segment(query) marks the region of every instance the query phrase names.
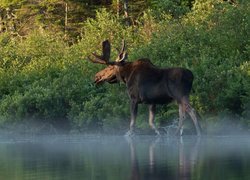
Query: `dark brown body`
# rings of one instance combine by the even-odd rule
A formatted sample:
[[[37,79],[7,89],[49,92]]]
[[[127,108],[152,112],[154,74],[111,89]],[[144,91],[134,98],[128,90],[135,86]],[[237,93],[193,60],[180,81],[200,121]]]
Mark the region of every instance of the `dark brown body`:
[[[122,49],[122,50],[118,57],[118,61],[113,62],[109,62],[110,45],[108,41],[103,41],[103,55],[99,56],[95,54],[92,54],[97,58],[94,60],[90,60],[95,63],[110,65],[108,67],[102,70],[95,75],[95,83],[99,84],[103,82],[115,83],[121,81],[125,83],[127,88],[128,94],[130,98],[130,108],[131,114],[130,129],[127,134],[130,135],[132,134],[135,123],[138,108],[138,104],[144,103],[149,105],[149,122],[150,126],[154,129],[157,134],[160,134],[154,124],[155,109],[157,104],[167,104],[175,100],[176,100],[179,106],[179,124],[178,128],[176,132],[181,134],[182,132],[183,121],[185,118],[186,111],[192,119],[196,128],[197,134],[200,135],[200,131],[195,110],[191,106],[189,102],[189,95],[191,91],[194,77],[191,71],[187,69],[178,67],[174,68],[164,68],[166,69],[159,68],[153,65],[149,59],[140,59],[136,61],[132,62],[126,62],[126,53],[124,50],[124,43]]]
[[[119,68],[119,73],[121,77],[121,80],[125,82],[127,87],[128,93],[131,100],[137,103],[154,104],[164,104],[172,102],[174,100],[180,101],[185,96],[189,96],[192,86],[193,79],[193,75],[191,71],[187,69],[181,68],[172,68],[160,69],[156,67],[147,59],[141,59],[134,62],[129,63]]]

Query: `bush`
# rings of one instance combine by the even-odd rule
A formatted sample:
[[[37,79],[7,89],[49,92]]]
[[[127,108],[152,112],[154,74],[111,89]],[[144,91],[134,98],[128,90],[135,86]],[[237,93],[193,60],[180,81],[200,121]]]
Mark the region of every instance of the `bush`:
[[[108,131],[112,129],[121,129],[128,127],[129,111],[129,102],[124,85],[107,85],[96,87],[93,83],[93,75],[104,67],[87,62],[87,57],[94,51],[101,50],[100,42],[109,38],[113,47],[120,47],[121,40],[125,39],[128,45],[129,59],[133,60],[144,57],[150,58],[152,62],[160,67],[181,66],[191,69],[195,75],[194,86],[195,93],[191,96],[192,103],[198,111],[204,114],[219,114],[224,111],[240,116],[243,123],[249,126],[250,122],[249,118],[250,86],[249,78],[250,74],[249,69],[249,19],[248,3],[244,1],[232,5],[225,1],[218,0],[214,1],[196,1],[191,12],[181,11],[186,15],[179,19],[174,19],[163,13],[159,21],[152,11],[146,11],[133,26],[125,26],[123,20],[105,10],[98,11],[95,19],[90,19],[83,24],[81,37],[79,37],[78,42],[70,46],[58,35],[45,31],[35,31],[24,38],[14,37],[7,33],[0,34],[0,120],[1,124],[12,123],[17,123],[31,120],[35,120],[57,126],[85,131],[91,127]],[[163,106],[158,108],[156,120],[161,124],[165,124],[166,120],[176,118],[179,110],[174,106]],[[139,127],[146,127],[147,108],[142,107],[138,116]],[[116,56],[112,48],[112,59]]]

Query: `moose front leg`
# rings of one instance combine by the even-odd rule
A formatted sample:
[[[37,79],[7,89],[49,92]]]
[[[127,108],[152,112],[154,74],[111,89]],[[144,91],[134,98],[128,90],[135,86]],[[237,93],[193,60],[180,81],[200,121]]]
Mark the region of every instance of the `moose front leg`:
[[[150,127],[154,130],[157,135],[160,135],[160,133],[155,126],[154,121],[156,106],[155,104],[154,104],[150,105],[149,106],[149,123]]]
[[[137,114],[138,108],[138,103],[132,101],[130,105],[131,118],[130,121],[130,128],[128,132],[127,131],[126,136],[132,136],[134,132],[134,128]]]

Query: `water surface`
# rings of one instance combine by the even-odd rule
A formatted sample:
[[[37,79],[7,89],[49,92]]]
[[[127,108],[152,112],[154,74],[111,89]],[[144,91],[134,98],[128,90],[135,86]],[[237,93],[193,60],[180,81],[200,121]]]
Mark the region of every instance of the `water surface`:
[[[134,138],[125,138],[121,136],[85,135],[69,136],[60,136],[8,137],[0,137],[0,179],[3,180],[65,180],[81,179],[86,180],[158,180],[162,179],[177,180],[240,180],[250,180],[250,137],[246,136],[220,136],[204,137],[198,138],[194,136],[188,136],[180,138],[174,137],[168,137],[157,138],[153,136],[138,136]]]

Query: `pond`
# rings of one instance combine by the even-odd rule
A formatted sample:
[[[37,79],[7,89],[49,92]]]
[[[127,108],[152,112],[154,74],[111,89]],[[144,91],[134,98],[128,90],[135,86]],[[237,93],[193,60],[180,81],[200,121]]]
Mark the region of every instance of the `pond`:
[[[137,136],[133,138],[126,138],[122,136],[86,135],[82,135],[66,136],[63,135],[59,136],[34,136],[30,137],[26,136],[11,137],[0,137],[0,180],[73,180],[75,179],[92,180],[159,180],[163,179],[176,180],[250,180],[250,137],[246,136],[210,136],[198,138],[194,136],[184,136],[180,138],[174,137],[165,137],[157,138],[153,136]]]

